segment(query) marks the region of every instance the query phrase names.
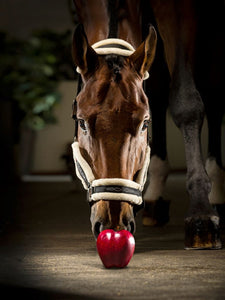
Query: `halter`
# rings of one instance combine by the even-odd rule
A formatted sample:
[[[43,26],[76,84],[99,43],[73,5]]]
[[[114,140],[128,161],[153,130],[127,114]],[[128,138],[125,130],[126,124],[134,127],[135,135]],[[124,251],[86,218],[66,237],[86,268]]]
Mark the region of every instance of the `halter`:
[[[108,178],[96,179],[92,171],[90,166],[81,153],[77,139],[78,121],[75,114],[74,118],[75,120],[75,135],[74,142],[72,145],[73,155],[77,177],[81,180],[83,186],[88,192],[88,199],[89,203],[93,203],[97,201],[102,200],[125,201],[134,205],[140,206],[143,204],[142,193],[147,177],[147,173],[150,160],[150,146],[148,145],[146,149],[146,154],[143,166],[139,171],[135,181],[121,178]],[[100,55],[104,55],[113,54],[125,56],[130,56],[135,50],[132,45],[125,41],[120,39],[110,39],[112,38],[100,41],[92,45],[92,48]],[[149,77],[149,73],[145,71],[144,80]],[[81,74],[81,70],[77,66],[77,72]],[[73,105],[77,105],[75,101]]]

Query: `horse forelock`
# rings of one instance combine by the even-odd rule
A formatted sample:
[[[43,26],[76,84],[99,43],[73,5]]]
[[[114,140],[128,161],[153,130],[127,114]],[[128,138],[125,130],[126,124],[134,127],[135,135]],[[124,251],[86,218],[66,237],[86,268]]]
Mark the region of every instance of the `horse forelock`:
[[[119,100],[132,103],[133,102],[137,103],[140,101],[144,103],[148,102],[147,98],[143,90],[142,83],[136,72],[132,68],[129,63],[127,59],[121,56],[115,55],[106,55],[102,64],[97,72],[96,71],[94,82],[91,83],[92,87],[92,92],[95,93],[95,98],[98,103],[101,103],[109,98],[116,97],[115,101],[119,101]]]
[[[123,111],[131,115],[135,112],[139,111],[144,113],[149,110],[148,103],[148,99],[143,90],[141,81],[130,65],[128,60],[126,58],[116,55],[108,55],[104,57],[100,57],[99,62],[99,66],[95,73],[84,85],[77,99],[78,105],[78,111],[80,111],[82,116],[88,118],[110,111],[110,113]],[[116,76],[118,80],[114,80]]]

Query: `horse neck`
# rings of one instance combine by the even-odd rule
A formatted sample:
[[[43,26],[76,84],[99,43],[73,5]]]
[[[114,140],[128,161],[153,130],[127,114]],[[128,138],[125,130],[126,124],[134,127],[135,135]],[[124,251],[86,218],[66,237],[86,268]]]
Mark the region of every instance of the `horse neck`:
[[[124,1],[123,3],[124,5],[119,7],[118,12],[118,38],[122,39],[130,43],[135,49],[141,44],[142,40],[142,25],[141,27],[142,19],[142,13],[140,0],[136,0],[138,1]]]
[[[101,40],[109,38],[119,38],[129,42],[135,49],[140,45],[142,36],[141,29],[141,14],[140,1],[119,1],[117,8],[115,5],[115,1],[89,0],[82,1],[75,0],[75,3],[78,14],[79,20],[84,26],[84,29],[87,35],[89,43],[91,45]],[[116,29],[116,33],[115,30],[115,21],[116,19]],[[114,26],[114,29],[112,30],[111,26]],[[113,2],[114,6],[109,3]],[[123,2],[123,5],[120,4]],[[111,9],[114,8],[114,11]],[[112,20],[113,17],[115,20]]]

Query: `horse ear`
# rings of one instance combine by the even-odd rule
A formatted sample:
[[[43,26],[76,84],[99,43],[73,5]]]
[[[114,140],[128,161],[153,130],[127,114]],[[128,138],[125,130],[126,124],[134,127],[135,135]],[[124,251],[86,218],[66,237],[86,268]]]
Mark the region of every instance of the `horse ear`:
[[[157,36],[156,31],[152,25],[150,25],[148,35],[145,40],[130,57],[129,56],[131,62],[134,66],[136,70],[140,75],[142,77],[143,77],[145,72],[149,70],[151,66],[154,59],[155,55],[157,40]]]
[[[75,65],[79,67],[81,74],[85,77],[89,75],[90,73],[94,72],[98,64],[98,56],[97,54],[89,44],[82,24],[79,24],[76,28],[74,32],[72,46],[72,55]]]

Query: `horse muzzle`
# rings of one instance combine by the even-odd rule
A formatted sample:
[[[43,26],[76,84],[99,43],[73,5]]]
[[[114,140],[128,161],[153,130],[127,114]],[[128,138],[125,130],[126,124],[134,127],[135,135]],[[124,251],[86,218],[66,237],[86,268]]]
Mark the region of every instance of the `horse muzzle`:
[[[145,160],[142,168],[136,177],[135,181],[122,178],[104,178],[96,179],[88,163],[82,155],[80,151],[78,142],[76,140],[72,145],[76,173],[88,193],[88,201],[91,206],[91,216],[92,230],[96,238],[102,230],[109,229],[120,230],[124,229],[130,231],[132,234],[135,230],[135,224],[134,217],[137,211],[143,207],[143,202],[142,193],[147,177],[147,173],[150,160],[150,147],[147,145]],[[119,205],[121,205],[121,209],[117,209]]]
[[[133,234],[136,228],[135,223],[133,209],[131,205],[126,202],[100,200],[100,201],[94,203],[91,207],[91,216],[90,220],[92,225],[92,231],[96,239],[100,232],[106,229],[112,229],[116,231],[125,230],[129,231]]]

